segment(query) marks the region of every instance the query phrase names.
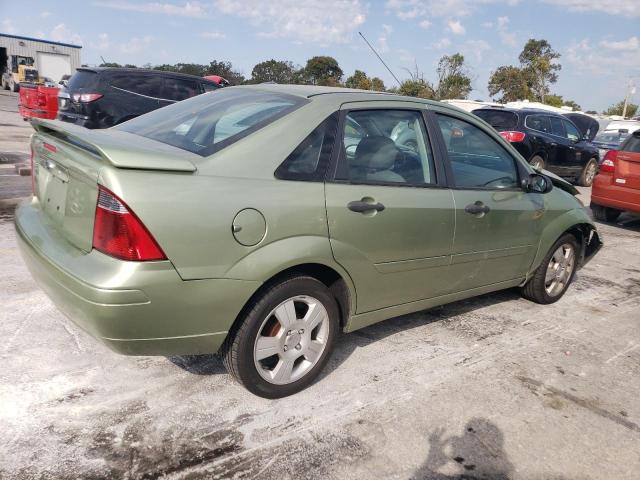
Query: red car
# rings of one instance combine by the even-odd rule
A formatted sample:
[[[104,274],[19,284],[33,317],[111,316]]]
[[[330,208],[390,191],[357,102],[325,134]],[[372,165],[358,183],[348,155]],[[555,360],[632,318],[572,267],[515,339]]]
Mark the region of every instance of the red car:
[[[38,84],[21,83],[19,93],[19,113],[26,121],[30,118],[36,118],[55,119],[58,111],[58,87],[50,87]]]
[[[596,219],[611,222],[615,221],[623,211],[640,213],[640,129],[629,136],[617,151],[611,150],[607,152],[601,164],[599,174],[594,178],[591,200],[591,208]]]

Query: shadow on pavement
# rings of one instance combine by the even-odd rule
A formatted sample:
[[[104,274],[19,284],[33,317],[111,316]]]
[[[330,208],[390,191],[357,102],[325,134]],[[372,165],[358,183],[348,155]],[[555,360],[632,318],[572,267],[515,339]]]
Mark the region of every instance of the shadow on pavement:
[[[504,449],[504,436],[501,430],[492,422],[484,418],[472,418],[467,422],[461,435],[454,435],[447,437],[443,428],[438,428],[429,435],[429,451],[426,461],[418,469],[410,479],[415,480],[509,480],[514,468]]]
[[[520,298],[518,289],[509,289],[479,296],[423,311],[389,319],[351,333],[340,335],[334,350],[328,363],[319,376],[317,381],[321,380],[339,367],[356,349],[382,340],[391,335],[435,322],[448,320],[454,317],[466,314],[482,307],[514,300]],[[191,373],[199,375],[210,375],[226,373],[221,358],[213,353],[206,355],[192,355],[168,357],[169,362]]]

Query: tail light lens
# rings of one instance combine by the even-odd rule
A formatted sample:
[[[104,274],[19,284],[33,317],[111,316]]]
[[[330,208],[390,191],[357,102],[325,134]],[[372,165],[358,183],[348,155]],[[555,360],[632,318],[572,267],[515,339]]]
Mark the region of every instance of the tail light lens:
[[[93,248],[111,256],[124,260],[137,261],[166,260],[166,256],[153,237],[140,220],[126,204],[113,193],[100,185],[96,211],[93,236]]]
[[[606,153],[600,168],[600,172],[605,173],[615,173],[615,164],[617,157],[618,152],[615,150],[610,150]]]
[[[77,103],[79,102],[82,103],[89,103],[94,101],[97,100],[103,96],[102,94],[94,93],[84,93],[80,94],[78,93],[73,95],[73,101]]]
[[[501,136],[506,140],[510,142],[520,142],[524,140],[526,136],[524,132],[514,131],[501,131],[503,132],[499,132],[500,136]]]

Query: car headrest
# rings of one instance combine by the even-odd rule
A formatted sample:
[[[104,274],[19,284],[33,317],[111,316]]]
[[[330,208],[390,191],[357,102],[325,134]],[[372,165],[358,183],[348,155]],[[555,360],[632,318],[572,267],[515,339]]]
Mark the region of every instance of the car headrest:
[[[368,168],[374,170],[383,170],[392,168],[394,166],[399,150],[390,138],[383,136],[370,136],[362,139],[357,146],[354,159],[351,163],[352,166]]]

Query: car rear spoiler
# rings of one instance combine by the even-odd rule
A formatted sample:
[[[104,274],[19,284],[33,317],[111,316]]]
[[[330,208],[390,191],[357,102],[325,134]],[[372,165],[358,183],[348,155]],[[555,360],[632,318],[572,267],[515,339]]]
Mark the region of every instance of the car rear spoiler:
[[[184,172],[196,172],[196,167],[193,161],[200,157],[194,154],[160,142],[118,130],[92,130],[76,125],[56,120],[34,119],[31,122],[35,130],[40,134],[53,137],[61,141],[83,150],[107,162],[116,168]]]

